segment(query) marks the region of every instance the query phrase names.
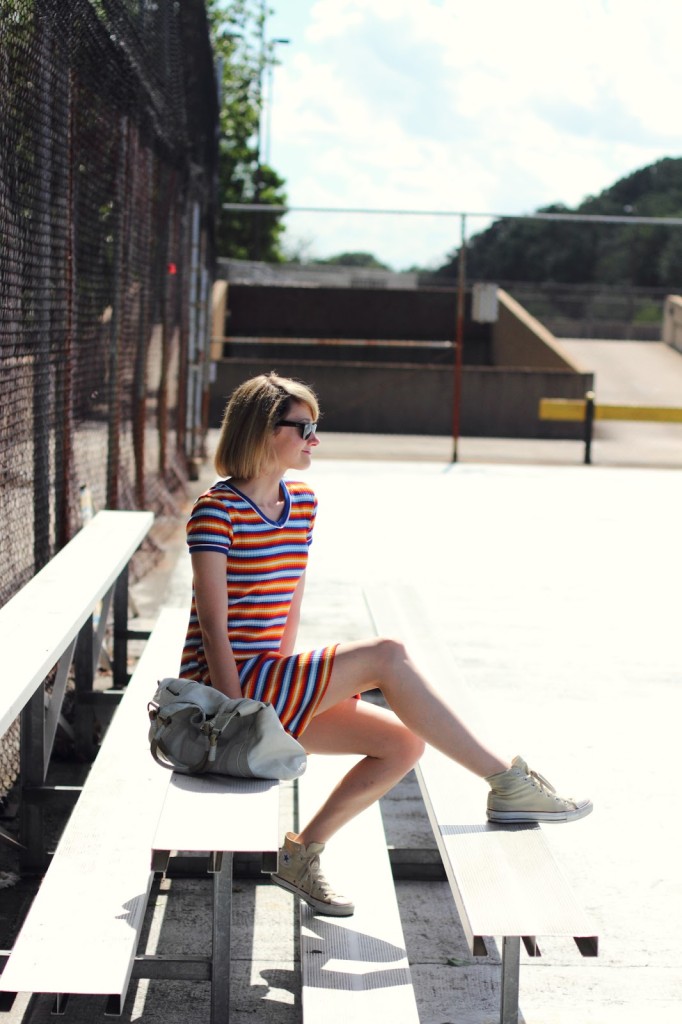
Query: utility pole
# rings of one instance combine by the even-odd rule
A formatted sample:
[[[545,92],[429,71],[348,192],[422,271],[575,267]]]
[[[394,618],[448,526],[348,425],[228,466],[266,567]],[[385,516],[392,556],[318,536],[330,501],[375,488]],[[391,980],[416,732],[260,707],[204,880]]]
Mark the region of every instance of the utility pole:
[[[460,433],[463,349],[465,304],[466,274],[466,214],[461,214],[460,221],[461,238],[458,259],[458,275],[454,370],[453,391],[453,449],[452,462],[458,462],[458,444]]]
[[[263,82],[266,64],[266,26],[268,9],[266,0],[261,0],[259,23],[259,46],[257,98],[258,117],[256,143],[256,168],[254,186],[254,198],[256,204],[260,204],[262,189],[262,154],[264,107],[263,99],[264,95]],[[254,217],[253,222],[253,240],[254,244],[253,255],[256,261],[260,260],[262,243],[262,223],[260,217]]]

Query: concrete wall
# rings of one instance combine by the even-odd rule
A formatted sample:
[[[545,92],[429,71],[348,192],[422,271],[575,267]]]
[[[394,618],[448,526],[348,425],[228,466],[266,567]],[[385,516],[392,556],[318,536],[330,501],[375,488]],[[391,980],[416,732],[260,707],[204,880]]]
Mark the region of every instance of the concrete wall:
[[[436,435],[451,436],[453,415],[453,368],[447,367],[342,362],[333,364],[313,360],[277,362],[276,368],[279,373],[301,379],[312,386],[318,395],[323,413],[321,428],[328,431]],[[582,397],[593,384],[592,375],[559,368],[540,370],[481,367],[464,367],[462,379],[461,433],[466,436],[564,438],[581,438],[582,424],[545,423],[538,420],[538,404],[541,397]],[[210,407],[210,426],[218,426],[229,394],[243,380],[272,368],[269,363],[252,359],[217,361]]]
[[[574,363],[551,332],[503,289],[498,289],[498,321],[493,324],[492,337],[493,365],[498,367],[533,368],[569,370],[585,372]]]
[[[666,298],[664,309],[661,338],[663,342],[682,352],[682,297],[675,295],[671,295]]]
[[[311,338],[426,341],[454,341],[456,327],[456,293],[453,289],[435,288],[426,289],[387,290],[367,288],[305,287],[230,284],[225,337]],[[492,335],[490,325],[473,323],[467,315],[465,340],[490,345]],[[477,344],[476,351],[480,353],[482,344]],[[467,312],[470,302],[467,295]]]
[[[403,290],[419,288],[421,275],[417,272],[395,272],[374,268],[319,264],[268,264],[261,262],[219,258],[217,262],[217,275],[234,284],[265,284],[273,286],[301,286],[314,287],[325,286],[341,288],[383,288]]]
[[[221,358],[227,312],[228,282],[220,279],[215,281],[212,288],[211,303],[211,360]]]
[[[329,431],[437,435],[452,435],[454,376],[452,349],[436,355],[420,342],[454,340],[456,328],[456,291],[452,289],[384,290],[229,283],[226,342],[212,351],[224,357],[216,360],[216,378],[211,390],[210,425],[218,426],[228,396],[235,386],[252,375],[272,370],[307,381],[317,390],[324,412],[323,427]],[[471,294],[466,295],[460,424],[462,434],[470,436],[580,438],[583,425],[538,421],[538,407],[541,397],[580,398],[593,386],[593,376],[574,363],[549,331],[503,290],[498,290],[498,322],[489,325],[471,322]],[[385,347],[386,340],[416,342],[417,348]],[[360,339],[355,349],[339,340]],[[372,341],[385,343],[380,350]]]

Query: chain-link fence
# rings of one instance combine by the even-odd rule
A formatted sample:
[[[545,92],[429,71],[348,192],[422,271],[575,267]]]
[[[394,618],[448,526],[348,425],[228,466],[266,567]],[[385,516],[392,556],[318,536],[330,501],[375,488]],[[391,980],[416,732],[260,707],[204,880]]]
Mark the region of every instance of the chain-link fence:
[[[664,304],[670,289],[587,285],[574,285],[550,283],[539,284],[504,282],[503,287],[558,337],[570,338],[657,341],[661,340]]]
[[[212,271],[218,101],[204,0],[0,0],[0,565],[1,606],[71,538],[94,508],[152,508],[157,514],[157,532],[146,549],[150,557],[176,507],[189,462],[202,450],[208,380],[207,309]]]

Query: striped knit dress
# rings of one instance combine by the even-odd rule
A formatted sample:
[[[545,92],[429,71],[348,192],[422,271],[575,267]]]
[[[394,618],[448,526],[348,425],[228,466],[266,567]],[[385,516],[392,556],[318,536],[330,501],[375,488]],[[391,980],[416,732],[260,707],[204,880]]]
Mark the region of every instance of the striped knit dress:
[[[284,509],[277,523],[268,519],[249,498],[225,480],[220,480],[196,501],[187,525],[187,540],[190,552],[215,551],[225,555],[228,605],[227,633],[237,664],[243,695],[272,703],[284,727],[296,737],[304,731],[325,691],[331,676],[336,645],[286,657],[278,652],[295,588],[306,567],[317,505],[313,491],[303,482],[281,481]],[[211,684],[193,592],[189,624],[182,659],[180,676]]]

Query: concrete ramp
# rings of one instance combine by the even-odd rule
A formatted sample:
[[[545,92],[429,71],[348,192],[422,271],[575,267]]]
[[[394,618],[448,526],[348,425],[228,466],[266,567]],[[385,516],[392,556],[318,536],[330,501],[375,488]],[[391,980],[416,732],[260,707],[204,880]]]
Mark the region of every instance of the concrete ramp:
[[[587,370],[595,373],[595,394],[598,402],[654,404],[676,406],[682,405],[682,354],[663,342],[591,340],[565,339],[561,338],[561,347]]]

